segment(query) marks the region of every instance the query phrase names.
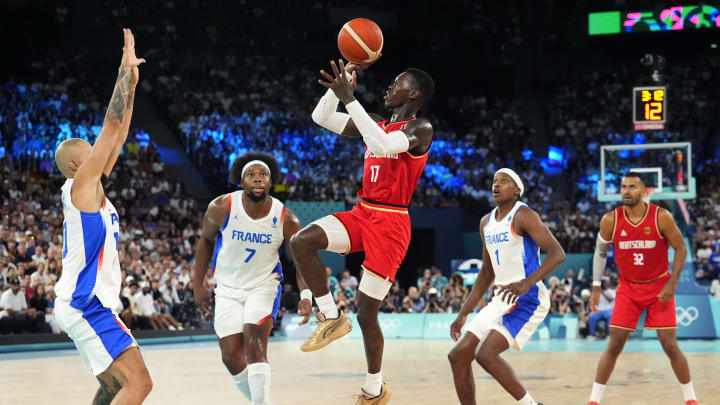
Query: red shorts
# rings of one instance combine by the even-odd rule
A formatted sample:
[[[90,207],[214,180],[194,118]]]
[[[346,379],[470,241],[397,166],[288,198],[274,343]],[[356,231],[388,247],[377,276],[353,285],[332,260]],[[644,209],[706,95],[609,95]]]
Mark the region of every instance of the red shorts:
[[[347,253],[365,251],[365,259],[362,267],[370,273],[393,282],[397,271],[407,252],[411,237],[411,223],[407,209],[370,203],[361,201],[349,211],[333,214],[345,226],[350,242],[350,249]]]
[[[643,311],[647,311],[644,325],[645,329],[663,329],[676,328],[677,326],[674,295],[668,302],[660,302],[657,296],[670,278],[666,275],[656,280],[646,283],[631,282],[621,276],[619,280],[615,303],[610,323],[611,326],[634,331],[637,327],[637,323]]]

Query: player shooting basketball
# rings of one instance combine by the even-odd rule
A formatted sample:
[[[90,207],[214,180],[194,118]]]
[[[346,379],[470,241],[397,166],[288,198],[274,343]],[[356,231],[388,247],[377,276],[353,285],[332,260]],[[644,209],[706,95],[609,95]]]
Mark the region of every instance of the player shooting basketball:
[[[373,63],[344,65],[342,60],[330,63],[335,77],[324,71],[320,72],[325,80],[319,80],[320,84],[329,89],[312,113],[312,118],[319,125],[343,136],[362,138],[366,146],[364,157],[363,188],[357,192],[361,200],[351,211],[337,213],[317,220],[296,234],[291,241],[298,268],[316,299],[319,311],[316,315],[319,323],[314,333],[302,346],[303,351],[317,350],[350,332],[351,323],[344,313],[339,313],[327,286],[325,269],[316,252],[323,250],[344,254],[365,250],[364,272],[359,286],[357,319],[362,331],[367,363],[367,376],[357,404],[385,404],[390,400],[391,392],[382,379],[381,365],[384,341],[378,318],[379,309],[395,278],[396,273],[408,249],[411,233],[408,207],[418,180],[424,168],[433,136],[432,126],[427,119],[417,117],[417,113],[430,99],[434,91],[434,80],[421,69],[410,68],[400,74],[388,87],[385,98],[385,107],[393,113],[389,121],[376,114],[368,114],[353,94],[357,82],[356,71],[364,70]],[[337,112],[338,102],[343,102],[349,114]]]

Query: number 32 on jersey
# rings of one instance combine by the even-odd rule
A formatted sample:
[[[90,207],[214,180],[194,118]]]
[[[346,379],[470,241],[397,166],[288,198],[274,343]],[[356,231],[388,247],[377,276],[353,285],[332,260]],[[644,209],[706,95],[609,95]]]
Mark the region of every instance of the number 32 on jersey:
[[[642,253],[633,253],[633,264],[639,266],[643,266],[644,264],[644,254]]]

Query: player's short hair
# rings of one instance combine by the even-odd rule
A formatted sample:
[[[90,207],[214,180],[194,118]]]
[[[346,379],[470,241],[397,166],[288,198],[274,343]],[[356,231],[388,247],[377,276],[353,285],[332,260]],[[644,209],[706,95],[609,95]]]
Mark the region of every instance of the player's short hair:
[[[639,179],[639,180],[642,184],[644,186],[646,185],[645,181],[640,173],[631,171],[625,174],[624,177],[633,177]]]
[[[429,74],[422,70],[414,67],[410,67],[404,72],[411,75],[414,86],[421,92],[422,96],[422,106],[426,105],[431,99],[433,95],[435,90],[435,86],[433,78]]]
[[[259,160],[265,163],[270,168],[270,175],[271,185],[273,185],[279,180],[280,170],[277,160],[272,156],[268,154],[260,152],[249,152],[236,158],[231,167],[228,179],[228,182],[235,185],[242,185],[242,168],[248,163],[254,160]]]

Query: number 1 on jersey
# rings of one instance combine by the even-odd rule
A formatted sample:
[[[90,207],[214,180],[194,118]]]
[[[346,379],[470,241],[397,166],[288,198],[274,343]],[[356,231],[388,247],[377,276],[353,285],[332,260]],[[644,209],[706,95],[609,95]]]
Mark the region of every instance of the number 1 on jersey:
[[[247,263],[250,261],[256,252],[256,249],[246,248],[245,250],[250,253],[247,258],[246,258],[244,262]]]
[[[500,265],[499,260],[499,250],[496,249],[495,253],[496,255],[496,259],[498,266]]]
[[[378,177],[379,175],[379,171],[380,165],[372,165],[370,166],[371,172],[371,182],[377,182]]]

